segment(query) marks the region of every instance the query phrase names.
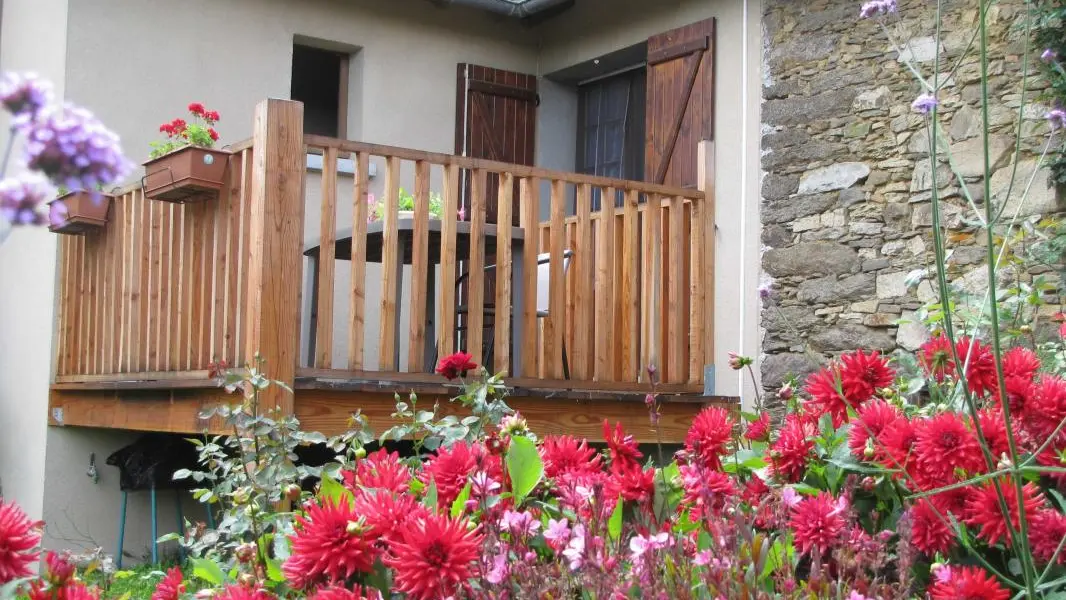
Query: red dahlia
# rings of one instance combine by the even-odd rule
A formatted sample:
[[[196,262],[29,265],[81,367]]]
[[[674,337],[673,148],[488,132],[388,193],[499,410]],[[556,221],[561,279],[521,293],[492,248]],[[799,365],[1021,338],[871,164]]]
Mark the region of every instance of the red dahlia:
[[[813,437],[815,433],[814,427],[796,415],[792,413],[786,417],[786,421],[779,437],[770,447],[770,459],[772,472],[778,477],[789,482],[798,482],[804,475],[809,458],[814,447]]]
[[[381,600],[382,597],[380,591],[375,588],[369,587],[364,588],[357,584],[348,589],[339,586],[324,588],[317,591],[312,595],[308,597],[308,600]]]
[[[33,575],[33,565],[39,560],[39,552],[34,550],[40,543],[42,522],[34,522],[14,503],[5,504],[0,498],[0,586],[12,580]]]
[[[179,600],[181,596],[186,591],[186,587],[183,582],[183,575],[180,567],[175,566],[168,570],[165,576],[157,585],[151,597],[151,600]]]
[[[54,586],[62,586],[72,579],[75,573],[75,565],[69,560],[69,555],[65,553],[61,555],[51,551],[48,551],[45,559],[46,567],[46,578],[48,582]]]
[[[725,409],[718,407],[709,407],[702,410],[695,418],[687,434],[685,441],[685,447],[691,457],[696,460],[703,466],[710,469],[721,469],[720,457],[725,453],[735,424]]]
[[[450,380],[454,380],[458,377],[465,377],[468,372],[478,368],[477,363],[473,362],[471,353],[458,352],[441,359],[437,367],[436,372]]]
[[[421,476],[424,483],[435,482],[438,495],[438,506],[449,508],[475,472],[484,471],[496,481],[502,480],[502,469],[499,457],[491,454],[481,444],[473,445],[465,441],[459,441],[449,447],[438,449],[437,453],[424,464]]]
[[[628,464],[613,470],[608,477],[604,491],[605,496],[613,508],[618,497],[622,497],[624,501],[642,504],[650,502],[654,495],[655,487],[655,472],[654,468],[643,469],[637,464]]]
[[[853,455],[861,460],[879,460],[885,455],[885,451],[878,442],[878,437],[887,426],[904,417],[896,407],[880,399],[862,405],[858,411],[858,418],[851,425],[849,432],[849,447]],[[866,456],[867,441],[873,436],[873,441],[869,444],[873,450],[873,456]]]
[[[749,423],[745,432],[745,438],[752,441],[764,441],[768,440],[770,432],[770,420],[769,413],[763,411],[756,420]]]
[[[987,408],[979,411],[977,423],[994,457],[998,459],[1005,454],[1009,455],[1009,444],[1007,427],[1003,412],[998,408]]]
[[[360,488],[383,489],[398,493],[403,493],[407,491],[412,476],[409,468],[401,463],[397,452],[388,453],[383,447],[376,452],[368,455],[357,463],[354,471],[346,471],[342,472],[345,484],[351,489],[356,490]]]
[[[1036,558],[1044,563],[1048,563],[1055,554],[1062,540],[1066,538],[1066,515],[1050,509],[1038,510],[1035,515],[1027,515],[1030,519],[1029,530],[1029,543]],[[1058,552],[1056,560],[1057,564],[1066,564],[1066,549]]]
[[[1002,369],[1005,378],[1014,377],[1020,377],[1024,379],[1032,380],[1041,366],[1040,360],[1033,351],[1025,347],[1017,346],[1008,350],[1003,354]]]
[[[834,426],[838,426],[848,421],[847,409],[848,405],[842,391],[839,366],[830,365],[810,375],[806,381],[805,388],[811,399],[807,404],[816,415],[827,414],[832,415]]]
[[[941,513],[950,513],[960,518],[965,512],[967,503],[973,492],[972,487],[961,487],[948,490],[941,491],[927,497],[937,508]]]
[[[1011,376],[1005,378],[1005,385],[1011,413],[1013,418],[1025,413],[1029,400],[1037,387],[1030,379],[1021,377]],[[1000,398],[998,389],[996,393],[997,402]]]
[[[998,386],[998,379],[995,362],[995,358],[990,348],[967,336],[963,336],[957,340],[955,347],[958,359],[965,367],[965,373],[968,389],[973,393],[979,395],[995,391]]]
[[[98,600],[99,596],[99,590],[87,588],[83,583],[71,581],[62,586],[45,585],[40,581],[33,581],[31,585],[29,592],[27,596],[29,600]]]
[[[413,600],[428,600],[448,597],[456,594],[472,574],[472,564],[479,557],[482,537],[478,531],[469,529],[466,521],[452,520],[436,514],[425,518],[408,521],[402,532],[402,541],[393,546],[393,554],[385,559],[395,573],[395,589]]]
[[[895,370],[888,366],[888,360],[876,351],[866,355],[862,349],[852,353],[840,356],[840,373],[842,390],[846,399],[851,406],[856,407],[873,397],[879,389],[891,386],[895,378]]]
[[[967,427],[958,413],[949,412],[939,414],[927,419],[916,422],[916,440],[914,447],[917,463],[918,482],[925,490],[947,485],[957,480],[956,469],[961,469],[968,473],[980,472],[984,468],[985,464],[978,441],[971,430]]]
[[[409,494],[394,494],[385,490],[376,490],[363,493],[357,496],[353,512],[365,520],[366,525],[372,529],[377,545],[386,549],[393,543],[399,540],[400,531],[407,520],[424,517],[429,514],[428,509]]]
[[[796,546],[804,553],[816,549],[824,553],[834,545],[846,525],[845,515],[846,501],[842,499],[837,500],[826,492],[821,492],[817,496],[805,498],[793,508],[790,525],[793,532]]]
[[[306,515],[297,517],[295,534],[289,537],[293,551],[282,569],[296,588],[317,583],[344,583],[358,573],[372,572],[375,555],[371,527],[358,524],[360,517],[346,500],[336,504],[331,500],[321,504],[312,503],[308,506]]]
[[[644,455],[639,451],[637,441],[630,435],[626,434],[621,423],[617,422],[613,431],[605,419],[603,425],[604,437],[608,447],[611,460],[611,471],[636,464],[639,468],[639,461]]]
[[[991,545],[995,544],[1005,539],[1008,533],[1008,524],[1002,512],[994,480],[989,480],[973,491],[966,505],[963,520],[966,524],[978,529],[976,536]],[[1019,505],[1014,483],[1008,477],[1000,477],[998,481],[1010,515],[1010,527],[1017,531],[1019,527]],[[1028,518],[1036,513],[1045,503],[1039,487],[1032,483],[1026,483],[1023,488],[1024,506]]]
[[[911,530],[911,541],[914,546],[928,556],[932,556],[936,553],[947,553],[955,544],[955,535],[951,528],[950,519],[947,514],[937,508],[927,499],[921,498],[916,501],[909,511]]]
[[[1046,440],[1053,434],[1061,421],[1066,418],[1066,380],[1053,375],[1045,375],[1034,385],[1031,395],[1026,404],[1024,419],[1026,427],[1035,440]],[[1066,435],[1060,430],[1059,435],[1066,439]]]
[[[568,473],[592,473],[601,471],[601,458],[594,449],[589,447],[586,440],[566,435],[562,436],[548,435],[544,439],[540,449],[540,454],[544,464],[544,475],[548,478],[555,478]]]
[[[946,377],[952,377],[957,373],[950,341],[942,332],[923,343],[918,352],[918,358],[921,365],[927,374],[935,378],[938,382],[942,382]]]
[[[882,460],[885,465],[891,469],[896,469],[902,471],[911,472],[916,461],[914,447],[917,441],[917,432],[913,422],[905,418],[898,418],[883,429],[875,442],[875,446],[883,453]]]
[[[938,581],[930,587],[929,593],[932,600],[1008,600],[1010,593],[993,577],[979,567],[950,567],[951,573],[949,577],[944,580]]]
[[[271,600],[277,597],[268,592],[257,585],[253,587],[232,584],[225,587],[222,592],[212,597],[214,600]]]
[[[721,471],[707,470],[695,465],[681,465],[680,472],[684,494],[681,504],[691,511],[693,520],[698,520],[702,518],[705,512],[718,513],[737,492],[732,478]]]

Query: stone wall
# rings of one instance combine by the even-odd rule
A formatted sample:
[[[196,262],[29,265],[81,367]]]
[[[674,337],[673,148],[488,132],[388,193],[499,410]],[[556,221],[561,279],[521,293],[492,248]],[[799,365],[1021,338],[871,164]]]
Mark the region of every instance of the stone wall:
[[[763,270],[773,284],[762,314],[764,333],[761,367],[764,387],[774,391],[790,373],[802,376],[827,356],[855,348],[914,349],[928,334],[917,322],[898,324],[935,295],[929,280],[911,289],[905,282],[909,271],[933,267],[931,189],[933,180],[928,155],[927,119],[909,107],[921,90],[875,21],[858,19],[860,3],[854,0],[764,1],[763,176],[762,192]],[[958,172],[983,212],[980,63],[975,50],[965,51],[977,24],[977,1],[948,1],[941,46],[941,78],[949,83],[939,96],[943,128]],[[993,162],[992,193],[1001,202],[1014,170],[1014,150],[1021,97],[1024,1],[1010,0],[994,4],[991,13],[991,110]],[[973,225],[973,215],[947,165],[938,166],[937,181],[943,200],[942,220],[952,241],[951,269],[956,282],[983,290],[983,232]],[[932,77],[938,47],[934,38],[935,4],[924,0],[901,0],[899,14],[888,21],[926,77]],[[1047,135],[1046,106],[1030,105],[1024,111],[1017,181],[1027,182]],[[1007,210],[1024,216],[1065,210],[1048,185],[1046,173],[1039,173],[1023,206],[1017,184]],[[1042,83],[1031,79],[1027,106]],[[966,55],[955,73],[948,67]]]

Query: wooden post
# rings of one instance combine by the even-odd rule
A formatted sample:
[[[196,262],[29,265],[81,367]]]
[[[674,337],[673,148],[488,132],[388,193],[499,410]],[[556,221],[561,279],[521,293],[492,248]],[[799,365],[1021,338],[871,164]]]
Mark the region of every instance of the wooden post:
[[[717,392],[722,382],[726,379],[728,366],[724,361],[716,361],[716,324],[715,297],[716,289],[715,280],[718,273],[715,263],[716,241],[716,209],[714,181],[715,177],[714,166],[714,141],[700,141],[698,148],[698,189],[706,195],[703,202],[701,223],[697,224],[694,218],[692,225],[694,237],[698,226],[702,228],[703,248],[703,290],[703,345],[704,364],[713,368],[714,380],[704,382],[705,392]]]
[[[251,361],[257,352],[264,359],[263,369],[268,377],[292,386],[294,382],[300,336],[299,325],[304,210],[305,160],[303,136],[303,104],[295,101],[270,99],[259,103],[255,110],[253,139],[254,143],[248,248],[248,292],[246,301],[247,335],[242,359]],[[294,411],[293,394],[277,386],[267,389],[261,400],[265,408],[277,406],[283,416]]]

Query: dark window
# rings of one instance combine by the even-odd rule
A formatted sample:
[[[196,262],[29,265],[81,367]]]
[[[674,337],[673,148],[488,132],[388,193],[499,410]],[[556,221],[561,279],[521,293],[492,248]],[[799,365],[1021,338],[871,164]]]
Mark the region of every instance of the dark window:
[[[579,94],[578,170],[583,173],[620,179],[644,180],[644,153],[646,72],[644,68],[636,68],[629,71],[580,85]],[[598,193],[593,202],[595,210],[599,206]]]
[[[293,51],[291,86],[290,98],[304,102],[304,129],[305,133],[344,138],[346,133],[348,55],[332,51],[294,44]]]

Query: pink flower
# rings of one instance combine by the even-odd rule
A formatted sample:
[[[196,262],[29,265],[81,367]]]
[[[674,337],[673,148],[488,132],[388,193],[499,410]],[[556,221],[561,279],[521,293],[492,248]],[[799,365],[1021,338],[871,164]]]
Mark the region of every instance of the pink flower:
[[[509,574],[509,569],[507,553],[504,549],[492,559],[492,565],[486,576],[486,580],[494,585],[498,585],[504,581]]]
[[[567,548],[562,552],[568,561],[569,568],[573,571],[580,569],[584,565],[585,543],[585,529],[583,525],[577,524],[573,529],[571,538],[568,543]]]
[[[571,532],[568,523],[568,519],[564,518],[559,520],[549,519],[548,526],[543,534],[549,546],[556,550],[565,546],[569,540]]]
[[[506,510],[498,523],[502,529],[508,530],[512,533],[518,535],[535,535],[541,525],[540,521],[535,520],[531,514],[525,511],[519,512]]]

